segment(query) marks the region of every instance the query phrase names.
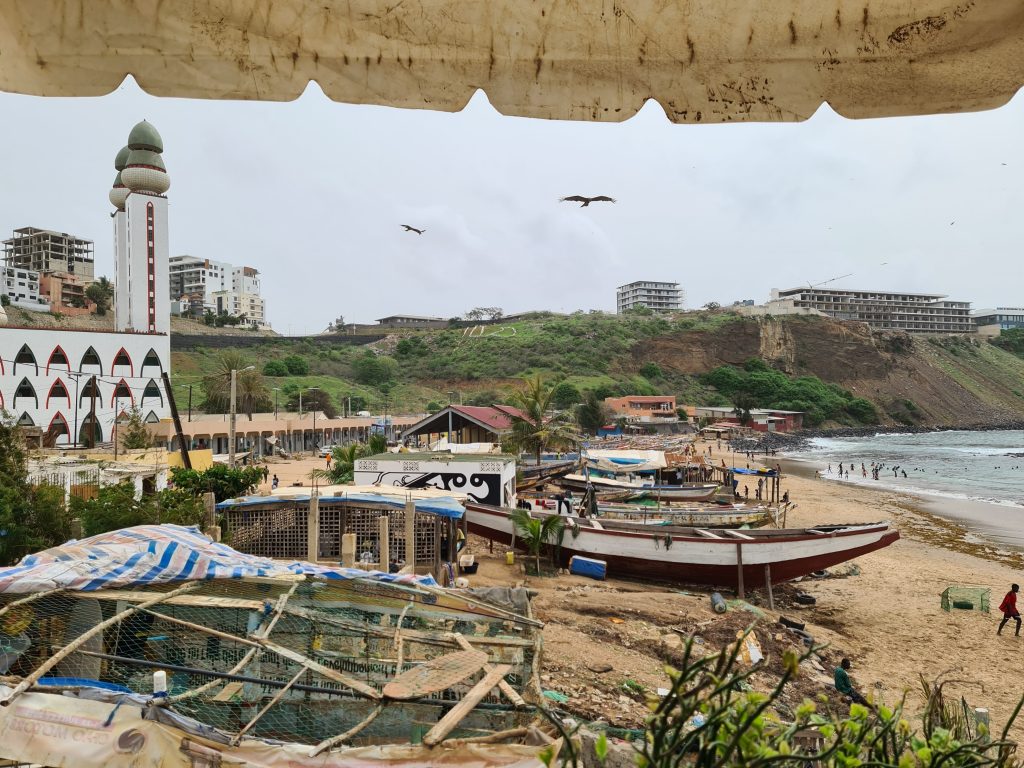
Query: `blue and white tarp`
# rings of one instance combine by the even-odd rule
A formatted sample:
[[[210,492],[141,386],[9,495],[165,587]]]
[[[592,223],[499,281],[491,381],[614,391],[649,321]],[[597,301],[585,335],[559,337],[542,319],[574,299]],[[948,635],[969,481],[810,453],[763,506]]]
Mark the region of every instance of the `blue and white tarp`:
[[[667,465],[664,452],[653,450],[615,450],[591,449],[583,454],[590,468],[606,472],[617,473],[649,472],[664,469]]]
[[[241,553],[224,544],[214,542],[196,528],[165,524],[137,526],[110,532],[71,542],[27,556],[14,566],[0,569],[0,592],[9,594],[32,593],[60,588],[76,591],[89,591],[193,580],[240,579],[251,577],[290,577],[305,575],[331,580],[360,579],[409,585],[437,586],[432,577],[407,574],[392,574],[337,567],[330,567],[299,561],[288,563]]]
[[[454,497],[443,496],[439,497],[413,499],[416,512],[433,514],[454,519],[461,519],[465,511],[461,502]],[[297,503],[308,503],[311,498],[308,494],[279,496],[252,496],[226,500],[217,504],[217,509],[231,509],[249,506],[287,505]],[[339,495],[322,495],[318,496],[320,505],[348,501],[381,504],[397,509],[404,509],[406,502],[403,497],[368,493],[346,493]]]

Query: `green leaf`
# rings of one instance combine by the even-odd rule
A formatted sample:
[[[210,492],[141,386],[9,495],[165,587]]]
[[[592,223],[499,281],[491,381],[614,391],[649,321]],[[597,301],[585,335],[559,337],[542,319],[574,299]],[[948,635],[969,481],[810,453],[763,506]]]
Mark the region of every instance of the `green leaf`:
[[[607,757],[608,749],[607,733],[602,732],[596,741],[594,746],[595,754],[599,762],[603,763]]]

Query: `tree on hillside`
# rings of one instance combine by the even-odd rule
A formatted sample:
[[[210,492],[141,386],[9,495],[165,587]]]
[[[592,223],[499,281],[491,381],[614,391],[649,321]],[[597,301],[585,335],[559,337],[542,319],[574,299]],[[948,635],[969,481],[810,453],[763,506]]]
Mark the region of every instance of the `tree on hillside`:
[[[337,418],[338,410],[333,400],[327,391],[320,389],[302,391],[301,396],[302,408],[305,413],[314,410],[322,411],[327,418]],[[298,411],[300,395],[299,391],[294,391],[288,395],[286,410]]]
[[[611,414],[608,408],[593,390],[589,390],[583,403],[576,407],[576,420],[581,429],[590,434],[594,434],[610,420]]]
[[[290,375],[287,367],[282,361],[276,360],[272,360],[265,363],[263,370],[263,375],[269,377],[284,377]]]
[[[552,402],[555,407],[563,410],[571,407],[581,401],[581,395],[577,387],[569,382],[564,381],[554,386],[552,397]]]
[[[285,367],[289,375],[298,376],[304,376],[309,374],[309,365],[306,359],[299,355],[293,355],[287,356],[280,361]]]
[[[246,414],[251,421],[254,412],[262,410],[269,411],[274,404],[261,373],[255,370],[243,370],[251,363],[240,352],[229,350],[220,354],[213,372],[203,378],[202,385],[205,396],[204,410],[210,413],[228,413],[230,406],[230,390],[231,370],[236,370],[236,404],[238,412]]]
[[[368,350],[364,355],[355,359],[351,364],[357,381],[361,383],[373,386],[379,386],[394,379],[397,372],[397,365],[394,359],[384,356],[378,356]]]
[[[85,296],[96,305],[96,314],[99,316],[104,316],[109,308],[110,308],[114,290],[113,284],[104,276],[88,286],[85,290]]]
[[[118,426],[123,449],[129,450],[150,448],[151,442],[151,437],[139,408],[133,406],[126,419]]]
[[[640,375],[649,380],[657,379],[662,377],[662,370],[655,362],[648,362],[641,367],[639,371]]]
[[[548,386],[538,373],[532,378],[524,379],[524,388],[514,391],[510,399],[510,404],[522,411],[523,417],[513,417],[510,441],[521,451],[533,452],[539,465],[541,452],[549,448],[562,449],[571,447],[578,442],[578,436],[566,414],[547,415],[553,405],[553,387]]]

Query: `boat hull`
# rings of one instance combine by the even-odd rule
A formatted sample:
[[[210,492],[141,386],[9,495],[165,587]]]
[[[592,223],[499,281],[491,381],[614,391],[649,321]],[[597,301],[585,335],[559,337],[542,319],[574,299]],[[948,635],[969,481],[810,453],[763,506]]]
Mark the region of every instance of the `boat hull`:
[[[884,524],[842,527],[826,533],[814,533],[808,530],[772,531],[759,542],[756,530],[745,538],[734,538],[719,530],[710,537],[672,535],[667,542],[665,533],[654,531],[596,530],[584,519],[577,533],[566,528],[559,554],[563,567],[575,555],[607,561],[609,575],[731,588],[738,588],[740,571],[746,588],[764,587],[770,574],[771,583],[781,583],[827,568],[890,545],[899,539],[899,532]],[[466,518],[470,531],[502,543],[511,544],[513,537],[508,510],[467,503]]]

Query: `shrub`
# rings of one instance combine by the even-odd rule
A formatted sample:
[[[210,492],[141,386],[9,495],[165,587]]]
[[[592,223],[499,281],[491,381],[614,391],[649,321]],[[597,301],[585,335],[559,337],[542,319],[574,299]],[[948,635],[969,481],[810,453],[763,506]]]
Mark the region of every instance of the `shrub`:
[[[286,365],[281,361],[268,361],[264,366],[263,371],[263,375],[270,377],[283,377],[289,375],[289,371]]]
[[[281,360],[289,375],[300,376],[308,375],[309,371],[309,366],[307,361],[302,357],[298,355],[289,355]]]
[[[569,382],[563,381],[555,386],[552,393],[552,404],[557,408],[562,409],[566,409],[580,402],[581,396],[579,389],[574,385]]]
[[[254,466],[233,469],[225,465],[217,464],[204,471],[200,471],[176,467],[171,469],[171,479],[175,487],[198,497],[204,493],[212,491],[217,502],[247,494],[253,491],[262,479],[262,470]]]
[[[648,362],[641,367],[639,371],[640,375],[649,380],[657,379],[662,377],[662,370],[656,363]]]
[[[352,365],[356,380],[361,383],[373,386],[377,386],[393,380],[397,371],[397,363],[391,358],[382,356],[378,357],[368,350],[365,355],[353,361]]]

